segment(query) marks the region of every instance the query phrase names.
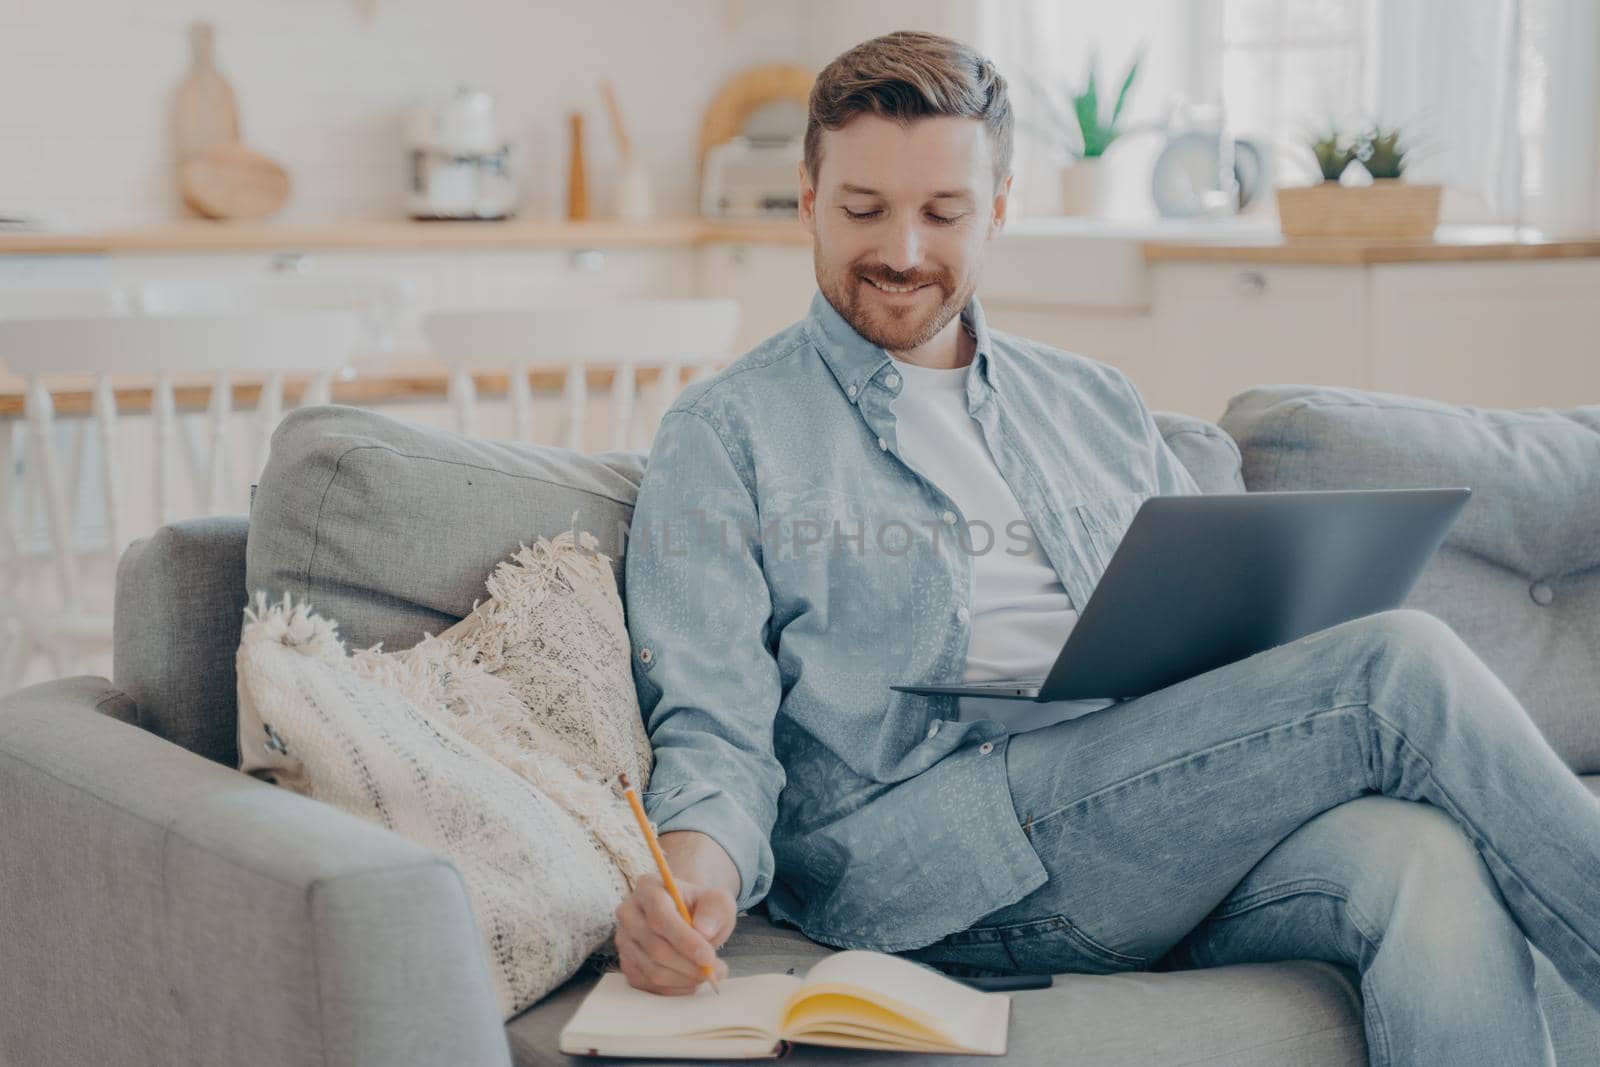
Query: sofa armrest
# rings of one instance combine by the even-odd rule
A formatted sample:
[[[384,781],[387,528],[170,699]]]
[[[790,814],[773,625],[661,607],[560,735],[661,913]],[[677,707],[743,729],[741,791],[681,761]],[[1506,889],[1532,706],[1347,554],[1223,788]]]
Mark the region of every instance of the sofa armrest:
[[[476,921],[457,871],[446,858],[374,824],[211,762],[118,719],[133,713],[131,701],[102,679],[78,678],[28,688],[0,700],[0,1063],[75,1064],[250,1063],[268,1065],[509,1065],[508,1047]]]

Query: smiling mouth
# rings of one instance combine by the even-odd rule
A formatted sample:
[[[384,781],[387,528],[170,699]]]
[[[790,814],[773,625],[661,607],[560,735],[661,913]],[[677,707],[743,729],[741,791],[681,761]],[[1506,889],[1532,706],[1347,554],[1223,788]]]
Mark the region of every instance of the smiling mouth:
[[[872,286],[882,292],[893,294],[908,294],[926,287],[932,283],[915,286],[891,286],[884,283],[880,283],[870,278],[863,278]]]

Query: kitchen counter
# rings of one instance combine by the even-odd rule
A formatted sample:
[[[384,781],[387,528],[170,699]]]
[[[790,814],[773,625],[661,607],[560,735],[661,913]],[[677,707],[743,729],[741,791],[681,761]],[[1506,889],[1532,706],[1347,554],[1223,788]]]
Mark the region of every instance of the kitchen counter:
[[[1440,227],[1434,240],[1360,239],[1323,238],[1287,240],[1275,233],[1250,241],[1203,242],[1167,240],[1143,241],[1142,250],[1145,262],[1218,262],[1361,266],[1375,264],[1567,259],[1600,257],[1600,235],[1570,239],[1545,239],[1535,233],[1504,227]]]
[[[475,222],[360,221],[314,225],[181,221],[145,228],[81,232],[51,231],[0,233],[0,255],[99,254],[126,252],[302,252],[332,250],[683,247],[743,245],[809,246],[811,236],[793,220],[719,221],[692,217],[641,223],[601,220],[578,222],[522,220]],[[1009,225],[1002,240],[1013,237],[1029,242],[1107,242],[1136,246],[1144,262],[1237,262],[1330,265],[1362,265],[1382,263],[1600,258],[1600,235],[1547,241],[1535,232],[1504,227],[1441,226],[1434,241],[1316,239],[1284,240],[1271,217],[1222,221],[1108,221],[1061,218],[1023,218]]]

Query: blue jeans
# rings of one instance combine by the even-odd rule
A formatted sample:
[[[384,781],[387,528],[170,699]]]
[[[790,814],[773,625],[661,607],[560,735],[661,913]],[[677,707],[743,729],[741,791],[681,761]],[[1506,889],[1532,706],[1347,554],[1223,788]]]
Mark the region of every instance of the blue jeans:
[[[1444,622],[1406,609],[1355,620],[1098,713],[1007,738],[1007,771],[1015,809],[1050,876],[1049,883],[969,929],[906,955],[955,968],[1033,973],[1175,970],[1237,962],[1316,958],[1348,964],[1360,974],[1371,1063],[1553,1064],[1549,1033],[1535,993],[1530,940],[1589,1004],[1600,1005],[1600,802],[1552,750],[1512,694]]]

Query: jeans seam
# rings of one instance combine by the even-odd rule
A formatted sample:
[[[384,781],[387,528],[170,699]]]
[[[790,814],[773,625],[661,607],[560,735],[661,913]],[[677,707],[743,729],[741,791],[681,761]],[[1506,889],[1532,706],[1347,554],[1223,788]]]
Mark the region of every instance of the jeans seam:
[[[1368,1048],[1369,1067],[1388,1067],[1392,1062],[1386,1022],[1376,999],[1368,995],[1364,974],[1361,982],[1362,1002],[1362,1013]],[[1379,1048],[1373,1049],[1375,1043]]]
[[[1266,728],[1225,740],[1208,747],[1191,752],[1102,787],[1047,814],[1033,818],[1033,827],[1036,831],[1043,824],[1072,809],[1085,804],[1103,795],[1135,783],[1151,775],[1185,764],[1203,756],[1212,754],[1276,732],[1292,729],[1333,712],[1345,710],[1351,707],[1369,707],[1365,702],[1353,702],[1334,705],[1299,717],[1291,722],[1275,724]]]
[[[1382,938],[1368,931],[1377,927],[1350,899],[1348,888],[1324,878],[1308,877],[1263,888],[1242,899],[1238,904],[1216,914],[1217,920],[1231,918],[1296,895],[1318,894],[1340,900],[1353,919],[1352,925],[1375,952],[1381,945]]]
[[[1391,731],[1422,766],[1427,780],[1431,782],[1444,802],[1440,807],[1458,823],[1470,832],[1473,845],[1481,851],[1487,851],[1538,907],[1577,943],[1587,949],[1592,958],[1600,963],[1600,950],[1590,944],[1557,912],[1548,905],[1538,893],[1488,840],[1474,822],[1468,818],[1441,782],[1434,776],[1431,762],[1414,744],[1402,729],[1369,704],[1367,708],[1375,722]]]
[[[1281,883],[1258,890],[1243,899],[1238,907],[1219,912],[1213,917],[1219,921],[1236,917],[1256,909],[1300,895],[1318,894],[1339,900],[1350,918],[1352,927],[1375,954],[1381,948],[1382,940],[1368,931],[1376,926],[1350,899],[1347,888],[1327,879],[1311,877]],[[1386,1025],[1376,1000],[1367,994],[1363,967],[1362,982],[1362,1008],[1364,1017],[1371,1016],[1371,1026],[1364,1026],[1368,1034],[1368,1054],[1372,1067],[1387,1067],[1391,1062]],[[1379,1047],[1375,1050],[1371,1047],[1374,1037]]]

